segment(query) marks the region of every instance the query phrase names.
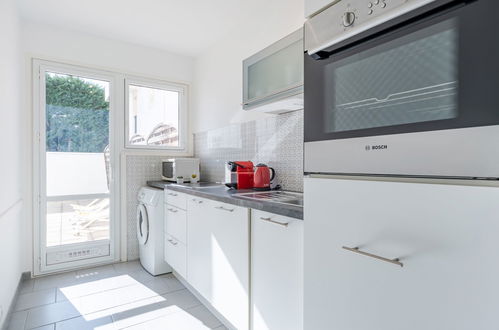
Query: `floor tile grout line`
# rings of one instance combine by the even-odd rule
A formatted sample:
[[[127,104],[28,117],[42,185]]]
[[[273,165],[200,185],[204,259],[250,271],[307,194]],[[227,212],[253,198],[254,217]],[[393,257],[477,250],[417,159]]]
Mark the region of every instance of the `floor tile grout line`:
[[[80,313],[78,316],[75,316],[55,322],[54,322],[36,326],[38,327],[27,329],[26,326],[26,322],[25,325],[25,329],[30,330],[30,329],[34,329],[52,324],[56,325],[58,323],[67,321],[73,319],[86,316],[91,314],[104,312],[107,310],[139,302],[145,300],[160,296],[163,296],[167,294],[184,290],[185,290],[189,291],[184,287],[185,288],[178,289],[168,292],[164,294],[160,294],[146,298],[144,298],[137,300],[132,301],[125,304],[118,305],[100,310],[89,313],[84,314]],[[109,315],[104,317],[110,317],[112,321],[112,323],[116,323],[114,316],[117,313],[112,313]],[[203,304],[199,302],[197,305],[187,308],[187,310],[191,309],[192,308],[198,307]],[[162,317],[162,316],[151,319],[152,320]],[[169,315],[174,314],[179,312],[174,312]],[[136,323],[138,324],[145,323],[143,322],[139,322],[141,323]],[[26,314],[26,318],[27,320],[27,316]],[[68,301],[63,301],[66,302]]]
[[[144,286],[149,283],[153,281],[155,279],[151,279],[150,281],[145,282],[141,282],[135,279],[133,279],[137,281],[137,283],[126,285],[119,287],[111,289],[107,289],[93,293],[83,295],[81,296],[71,298],[73,299],[77,299],[90,296],[96,294],[104,292],[107,292],[124,288],[140,284]],[[181,288],[183,289],[178,289],[170,291],[163,293],[159,293],[156,295],[160,296],[168,293],[185,289],[185,287]],[[56,288],[56,299],[55,303],[58,303],[57,298],[57,290],[60,290],[60,288]],[[58,302],[61,302],[70,301],[68,300],[70,299],[67,299],[63,300]],[[128,275],[126,274],[121,274],[124,275]],[[91,282],[86,282],[89,283]]]
[[[146,284],[150,283],[156,279],[166,279],[165,277],[161,278],[162,277],[154,278],[153,279],[143,282],[139,281],[132,277],[137,283],[130,284],[115,288],[111,289],[107,289],[93,293],[87,294],[80,296],[76,297],[72,297],[75,299],[84,297],[103,292],[106,292],[123,288],[139,284],[144,285],[148,285]],[[44,290],[55,290],[55,299],[56,299],[54,303],[55,303],[67,301],[70,299],[66,299],[61,301],[57,301],[57,291],[64,287],[56,287],[52,288],[42,289],[39,290],[27,293],[21,294],[17,297],[19,297],[26,294],[43,291]],[[94,281],[102,280],[110,278],[111,277],[107,277],[103,278],[97,279]],[[88,283],[92,283],[90,282],[84,282],[82,283],[72,284],[75,285],[79,285]],[[179,290],[181,289],[176,289],[178,290],[169,291],[165,293],[159,294],[158,292],[158,295],[160,295]],[[130,275],[128,274],[120,274],[120,276],[123,275]],[[28,309],[31,309],[36,308],[37,306],[33,307]],[[48,305],[49,304],[44,304],[44,305]]]
[[[185,288],[175,290],[173,291],[162,294],[159,294],[145,298],[143,298],[122,304],[107,308],[106,308],[89,313],[79,315],[82,316],[89,315],[91,314],[104,312],[107,310],[112,309],[118,307],[124,306],[130,304],[136,303],[141,301],[146,300],[157,297],[161,297],[167,294],[184,290],[187,290],[188,292],[187,288],[183,287]],[[116,313],[111,313],[110,317],[111,316],[115,314]]]
[[[30,292],[23,293],[18,296],[20,296],[24,294],[37,292],[45,290],[53,289],[57,290],[63,288],[59,286],[56,286],[54,287],[41,288],[39,289],[30,291]],[[68,286],[75,285],[79,285],[89,283],[91,283],[91,281],[87,282],[86,282],[67,284]],[[132,272],[128,273],[120,273],[112,275],[115,276],[115,275],[119,276],[126,275],[134,274],[135,272]],[[94,280],[96,281],[103,280],[111,277],[113,276],[111,276],[108,276],[100,278]],[[140,281],[136,280],[137,282],[141,283]],[[135,271],[138,272],[141,270],[137,270],[139,271]],[[50,276],[52,275],[48,275],[47,277]]]
[[[140,299],[136,300],[123,304],[118,305],[111,307],[98,310],[94,311],[90,313],[81,313],[77,316],[75,316],[65,319],[60,320],[56,322],[49,323],[41,325],[36,326],[40,327],[61,322],[80,317],[82,317],[96,313],[100,313],[113,308],[119,307],[149,299],[156,297],[163,296],[170,293],[177,292],[183,290],[187,290],[184,286],[184,288],[174,290],[163,294],[159,294],[145,298]],[[115,313],[111,313],[109,316],[113,321],[114,324],[114,318],[112,317]],[[59,302],[61,303],[66,302],[72,303],[68,300],[64,301]],[[196,305],[195,307],[199,306],[200,305]],[[31,310],[28,310],[28,314],[29,312]],[[110,291],[112,290],[107,290]],[[52,304],[47,304],[50,305]]]
[[[117,305],[112,307],[106,308],[88,313],[79,313],[79,315],[65,319],[60,320],[56,322],[49,323],[41,325],[30,329],[35,329],[35,328],[57,323],[69,320],[74,318],[81,317],[95,313],[105,312],[106,310],[122,306],[133,303],[136,303],[140,301],[145,300],[175,292],[183,290],[187,290],[185,287],[184,288],[178,289],[162,294],[157,294],[149,297],[136,300],[123,304]],[[56,302],[42,305],[31,308],[23,311],[27,311],[25,322],[25,330],[27,326],[28,315],[31,311],[38,308],[54,304],[61,303],[69,303],[74,306],[69,299],[64,301]],[[112,290],[100,291],[103,292],[113,291]],[[91,294],[86,296],[93,295]],[[113,314],[109,315],[112,316]]]
[[[28,311],[42,307],[50,305],[57,303],[56,300],[55,302],[49,303],[38,305],[28,308],[20,310],[13,311],[15,312],[19,312]]]
[[[186,288],[180,282],[180,286],[171,290],[170,291],[168,281],[174,280],[179,281],[174,275],[170,274],[162,275],[158,277],[153,277],[139,280],[141,274],[138,273],[145,270],[140,267],[133,270],[126,271],[123,269],[120,270],[116,269],[115,264],[103,265],[112,267],[112,272],[103,275],[92,281],[84,281],[80,282],[76,279],[68,279],[68,283],[63,285],[68,286],[89,283],[96,281],[108,279],[117,276],[127,275],[133,278],[137,282],[111,289],[105,289],[101,291],[72,298],[71,299],[77,299],[105,292],[121,289],[139,284],[144,286],[156,293],[148,297],[135,300],[129,302],[87,313],[82,314],[76,309],[78,315],[53,322],[44,324],[39,324],[35,327],[42,327],[52,325],[56,326],[57,323],[91,314],[104,312],[107,310],[157,297],[163,297],[169,294],[185,290],[190,291]],[[26,292],[19,294],[16,300],[22,295],[31,294],[43,291],[54,291],[54,302],[35,306],[28,308],[15,311],[18,312],[25,312],[24,319],[24,329],[28,329],[28,320],[33,311],[50,305],[65,303],[73,305],[70,299],[66,299],[57,302],[58,293],[64,286],[44,287],[34,289],[37,283],[36,278],[27,281],[32,281],[32,286]],[[149,287],[156,279],[163,279],[168,291],[160,293]],[[114,324],[117,313],[112,313],[108,316]],[[198,300],[196,304],[184,310],[187,310],[198,307],[202,305]],[[78,276],[78,272],[72,272],[72,276]],[[138,279],[132,276],[137,273]],[[48,278],[53,275],[47,275]],[[86,271],[81,269],[81,272]],[[30,327],[29,329],[35,329]]]
[[[155,317],[152,318],[148,320],[131,325],[127,326],[123,328],[117,328],[117,330],[121,330],[126,329],[142,324],[153,321],[153,320],[157,320],[157,319],[169,316],[179,313],[183,312],[181,311],[178,311]],[[206,308],[198,299],[198,304],[194,306],[187,308],[184,310],[183,308],[183,311],[187,312],[188,310],[202,306]],[[117,323],[114,319],[114,317],[112,317],[113,321],[113,323]],[[215,317],[220,323],[220,320],[215,316]],[[222,323],[216,326],[218,327],[223,324]],[[114,316],[114,315],[115,314],[111,315]]]

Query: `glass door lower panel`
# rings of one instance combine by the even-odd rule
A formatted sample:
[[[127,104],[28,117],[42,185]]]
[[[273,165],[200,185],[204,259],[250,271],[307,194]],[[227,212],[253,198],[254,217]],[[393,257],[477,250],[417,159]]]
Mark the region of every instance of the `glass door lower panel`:
[[[46,229],[46,264],[49,265],[59,264],[70,261],[84,260],[90,258],[101,257],[110,255],[110,198],[109,194],[94,194],[96,195],[78,196],[65,197],[67,198],[53,197],[47,198]],[[68,245],[73,246],[70,249]]]

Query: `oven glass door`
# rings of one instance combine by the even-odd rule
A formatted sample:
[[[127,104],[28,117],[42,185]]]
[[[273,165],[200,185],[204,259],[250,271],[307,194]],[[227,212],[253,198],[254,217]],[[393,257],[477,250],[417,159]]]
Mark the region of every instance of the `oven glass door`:
[[[499,55],[498,43],[491,41],[498,38],[492,31],[497,30],[489,13],[497,10],[499,6],[492,1],[482,0],[410,20],[405,24],[341,50],[330,51],[331,55],[325,59],[317,60],[305,54],[305,142],[416,132],[491,125],[499,124],[499,103],[496,91],[491,93],[491,85],[499,86],[498,61],[491,58],[491,54]]]

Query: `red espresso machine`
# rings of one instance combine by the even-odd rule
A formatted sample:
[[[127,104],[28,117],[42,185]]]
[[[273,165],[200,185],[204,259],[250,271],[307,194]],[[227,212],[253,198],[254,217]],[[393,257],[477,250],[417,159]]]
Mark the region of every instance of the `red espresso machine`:
[[[226,163],[225,185],[229,187],[236,189],[252,189],[254,181],[254,164],[250,161],[230,161]]]

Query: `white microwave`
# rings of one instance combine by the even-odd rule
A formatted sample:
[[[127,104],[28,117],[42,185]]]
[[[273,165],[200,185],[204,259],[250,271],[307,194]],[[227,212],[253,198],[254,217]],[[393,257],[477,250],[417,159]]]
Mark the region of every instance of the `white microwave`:
[[[176,182],[178,177],[183,177],[184,182],[190,182],[192,175],[196,175],[199,180],[200,172],[200,162],[198,158],[173,158],[169,159],[162,160],[162,179],[166,181],[171,181]]]

